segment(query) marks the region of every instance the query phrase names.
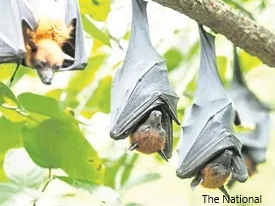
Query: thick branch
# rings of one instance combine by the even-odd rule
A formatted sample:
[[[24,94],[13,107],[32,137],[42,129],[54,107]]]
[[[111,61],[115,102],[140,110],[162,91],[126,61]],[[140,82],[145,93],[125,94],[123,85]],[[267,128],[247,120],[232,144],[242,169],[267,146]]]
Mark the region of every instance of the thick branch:
[[[275,35],[269,31],[252,20],[242,15],[241,13],[234,10],[229,6],[222,2],[218,0],[152,0],[165,6],[173,9],[188,16],[201,24],[205,25],[212,29],[212,30],[225,36],[237,46],[245,50],[252,55],[257,56],[264,63],[272,67],[275,67]]]

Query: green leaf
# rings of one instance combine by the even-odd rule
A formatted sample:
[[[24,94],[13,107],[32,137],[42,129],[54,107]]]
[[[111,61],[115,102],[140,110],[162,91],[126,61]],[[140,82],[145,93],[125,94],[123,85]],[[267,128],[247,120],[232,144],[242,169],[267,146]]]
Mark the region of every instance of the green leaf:
[[[157,173],[148,173],[150,174],[146,174],[134,179],[134,180],[127,182],[123,187],[124,190],[127,190],[131,188],[139,185],[142,184],[154,181],[159,179],[162,177]]]
[[[71,121],[77,123],[78,121],[72,117],[73,116],[66,114],[58,101],[52,98],[40,95],[29,93],[23,93],[18,96],[18,100],[19,100],[21,104],[27,111],[54,118],[59,119],[65,121]]]
[[[2,169],[2,167],[4,159],[6,153],[9,149],[18,147],[22,146],[20,136],[22,126],[23,128],[23,123],[13,123],[7,119],[3,117],[1,117],[0,120],[0,129],[1,133],[0,140],[1,144],[0,145],[0,167],[0,180],[2,181],[6,180],[6,176]]]
[[[73,95],[74,96],[80,92],[81,91],[94,80],[95,75],[98,70],[103,63],[106,57],[106,55],[98,55],[94,57],[88,59],[88,64],[84,71],[79,72],[75,75],[73,77],[70,81],[68,85],[67,91]]]
[[[111,90],[112,78],[111,76],[107,76],[101,80],[98,87],[95,91],[92,96],[88,101],[85,106],[84,111],[83,109],[82,113],[86,118],[90,118],[94,114],[97,112],[101,112],[108,113],[110,112],[110,106]]]
[[[166,58],[168,71],[170,71],[174,69],[179,66],[179,65],[183,58],[181,53],[180,50],[179,50],[175,48],[170,48],[172,49],[169,49],[164,55],[165,60]]]
[[[107,45],[111,47],[111,45],[110,41],[109,36],[100,30],[94,25],[92,21],[90,21],[89,17],[87,17],[84,15],[82,15],[82,23],[85,31],[91,35],[94,38]]]
[[[13,122],[19,122],[24,121],[26,120],[26,116],[22,110],[20,105],[17,99],[13,93],[11,90],[9,90],[11,89],[1,82],[0,83],[0,111],[5,117]]]
[[[110,9],[111,1],[109,0],[79,0],[79,2],[81,14],[88,14],[92,16],[92,18],[98,21],[104,21],[106,20],[111,8]]]
[[[70,177],[87,180],[98,183],[102,183],[103,179],[104,170],[100,159],[97,153],[85,138],[76,124],[53,119],[49,119],[38,124],[34,127],[33,125],[24,127],[22,133],[25,148],[35,163],[44,168],[62,168]]]
[[[239,58],[240,64],[242,71],[246,73],[252,70],[261,64],[263,63],[257,58],[258,57],[252,56],[244,51],[245,50],[243,50],[239,52]]]
[[[1,105],[4,104],[12,108],[17,108],[19,107],[19,103],[17,99],[11,90],[6,85],[1,82],[0,83],[0,103]]]

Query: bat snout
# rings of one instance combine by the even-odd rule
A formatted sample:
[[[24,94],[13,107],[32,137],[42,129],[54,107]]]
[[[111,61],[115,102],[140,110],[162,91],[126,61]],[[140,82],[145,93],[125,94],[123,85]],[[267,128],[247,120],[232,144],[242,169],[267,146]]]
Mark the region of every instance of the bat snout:
[[[150,117],[151,118],[157,119],[161,119],[162,115],[163,114],[159,111],[155,110],[151,112]]]
[[[47,67],[42,69],[37,69],[39,76],[42,82],[47,85],[51,85],[55,72],[54,69],[50,68],[51,67]]]

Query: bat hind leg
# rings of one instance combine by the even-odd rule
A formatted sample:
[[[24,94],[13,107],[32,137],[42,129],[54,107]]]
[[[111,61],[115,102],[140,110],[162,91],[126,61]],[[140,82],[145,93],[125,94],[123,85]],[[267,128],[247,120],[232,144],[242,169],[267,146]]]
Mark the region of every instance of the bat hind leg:
[[[21,64],[21,59],[20,62],[17,62],[16,68],[11,78],[10,77],[10,82],[9,87],[11,87],[13,83],[15,76]]]

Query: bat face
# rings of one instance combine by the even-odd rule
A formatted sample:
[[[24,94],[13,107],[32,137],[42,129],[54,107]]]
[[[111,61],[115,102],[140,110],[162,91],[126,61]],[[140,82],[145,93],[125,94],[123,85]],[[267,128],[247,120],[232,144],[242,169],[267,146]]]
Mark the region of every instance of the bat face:
[[[87,58],[85,53],[83,32],[79,8],[77,0],[63,0],[59,1],[51,0],[47,1],[41,0],[12,0],[8,1],[1,1],[0,6],[0,12],[2,17],[6,19],[12,19],[8,22],[0,21],[0,63],[15,63],[37,69],[42,82],[46,84],[50,84],[55,72],[59,71],[76,70],[80,70],[85,68],[87,64]]]
[[[210,188],[219,188],[225,195],[229,195],[223,186],[231,172],[233,178],[241,182],[245,182],[249,178],[241,152],[242,144],[238,138],[234,135],[233,128],[233,123],[238,122],[237,114],[227,96],[227,94],[222,84],[217,71],[214,38],[213,36],[205,32],[201,25],[199,26],[201,45],[201,59],[199,75],[195,97],[192,106],[186,110],[182,127],[182,132],[178,150],[179,160],[177,171],[177,176],[182,179],[195,177],[190,187],[194,188],[200,184],[205,187]]]
[[[30,62],[29,65],[36,69],[42,82],[47,85],[51,84],[53,78],[56,71],[61,68],[64,60],[64,54],[63,52],[56,42],[49,40],[45,39],[45,40],[38,41],[36,45],[37,49],[36,50],[32,49],[29,52],[27,48],[26,59],[29,60],[25,62]]]
[[[172,155],[172,120],[179,124],[176,113],[178,98],[171,85],[168,79],[168,72],[165,64],[165,60],[159,55],[153,47],[150,40],[146,9],[147,2],[140,0],[132,0],[132,25],[129,45],[123,65],[116,73],[112,86],[111,111],[111,126],[110,137],[116,140],[124,139],[130,135],[130,139],[131,143],[135,143],[141,138],[143,143],[139,142],[139,147],[133,145],[129,148],[140,150],[146,153],[158,152],[165,160],[169,159]],[[148,132],[144,132],[144,128],[149,124],[153,124]],[[161,128],[156,128],[154,124],[159,124],[161,118]],[[160,113],[154,118],[150,115]],[[149,141],[144,141],[146,136]]]

